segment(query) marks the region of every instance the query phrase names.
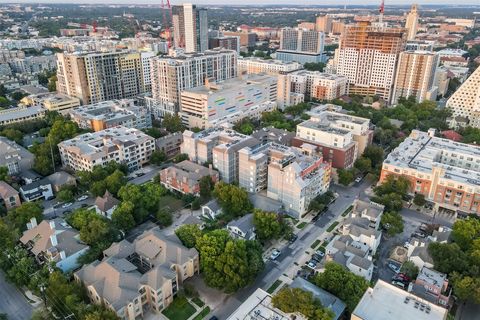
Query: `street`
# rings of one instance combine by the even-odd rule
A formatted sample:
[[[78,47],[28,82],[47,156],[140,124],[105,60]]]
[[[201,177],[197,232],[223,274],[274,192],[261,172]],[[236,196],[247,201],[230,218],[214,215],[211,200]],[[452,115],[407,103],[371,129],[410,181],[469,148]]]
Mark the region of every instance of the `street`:
[[[292,266],[294,262],[299,262],[304,254],[306,249],[310,249],[310,245],[317,239],[323,239],[325,236],[325,232],[330,223],[338,219],[345,210],[352,204],[356,197],[364,199],[366,197],[365,190],[370,186],[370,182],[365,179],[361,183],[357,183],[350,187],[332,185],[331,190],[338,193],[338,197],[335,202],[331,204],[328,210],[314,224],[310,223],[303,229],[298,232],[298,237],[297,241],[282,248],[280,256],[274,261],[267,261],[263,272],[259,274],[255,282],[251,285],[242,289],[234,294],[226,297],[223,302],[206,317],[207,319],[214,315],[221,320],[227,319],[258,287],[267,290],[282,274],[286,273],[287,269]]]
[[[13,285],[6,281],[3,271],[0,271],[0,291],[2,295],[0,299],[0,313],[6,313],[9,320],[23,320],[31,318],[33,308],[28,302],[21,292]]]

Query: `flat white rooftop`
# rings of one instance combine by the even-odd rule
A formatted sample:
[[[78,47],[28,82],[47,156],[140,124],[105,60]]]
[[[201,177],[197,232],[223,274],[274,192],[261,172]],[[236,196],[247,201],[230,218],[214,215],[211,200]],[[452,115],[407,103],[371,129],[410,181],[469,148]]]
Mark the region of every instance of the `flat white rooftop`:
[[[368,288],[352,314],[352,319],[371,320],[384,320],[388,319],[403,320],[442,320],[447,318],[447,309],[438,306],[420,298],[406,291],[381,280],[376,283],[374,288]]]

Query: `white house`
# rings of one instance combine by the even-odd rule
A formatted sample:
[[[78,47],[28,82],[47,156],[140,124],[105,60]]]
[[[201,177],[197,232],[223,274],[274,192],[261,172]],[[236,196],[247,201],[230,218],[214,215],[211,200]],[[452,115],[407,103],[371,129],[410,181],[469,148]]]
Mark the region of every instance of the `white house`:
[[[23,199],[28,202],[39,200],[48,200],[53,198],[53,191],[50,182],[45,177],[44,179],[38,180],[20,187],[20,193]]]
[[[95,209],[97,213],[110,219],[111,219],[112,214],[120,202],[118,199],[117,199],[107,190],[104,195],[103,197],[97,197],[95,203]]]
[[[216,219],[216,217],[222,213],[222,210],[220,206],[216,200],[212,200],[210,201],[201,207],[202,213],[203,216],[209,219]]]
[[[248,214],[244,216],[227,224],[227,229],[230,233],[232,237],[247,240],[254,240],[256,236],[254,227],[253,222],[253,214]]]

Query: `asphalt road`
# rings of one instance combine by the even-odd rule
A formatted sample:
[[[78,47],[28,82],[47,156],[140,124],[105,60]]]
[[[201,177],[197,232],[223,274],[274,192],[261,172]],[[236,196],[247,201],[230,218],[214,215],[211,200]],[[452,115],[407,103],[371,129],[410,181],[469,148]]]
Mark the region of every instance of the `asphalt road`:
[[[20,320],[31,319],[33,309],[26,299],[18,289],[13,285],[7,282],[4,275],[3,271],[0,271],[0,291],[1,295],[0,302],[0,313],[6,313],[9,320]]]
[[[357,197],[362,198],[366,197],[365,190],[370,186],[370,182],[365,180],[347,188],[340,186],[332,186],[331,190],[338,193],[339,195],[335,202],[330,205],[328,210],[323,214],[321,218],[314,223],[309,224],[299,232],[297,241],[281,249],[281,255],[274,261],[267,261],[263,272],[257,278],[253,284],[229,296],[215,309],[205,318],[208,318],[214,315],[221,320],[225,320],[258,288],[268,289],[270,285],[280,277],[294,262],[298,262],[305,251],[317,239],[324,237],[324,233],[331,222],[339,218],[344,211],[350,206]]]

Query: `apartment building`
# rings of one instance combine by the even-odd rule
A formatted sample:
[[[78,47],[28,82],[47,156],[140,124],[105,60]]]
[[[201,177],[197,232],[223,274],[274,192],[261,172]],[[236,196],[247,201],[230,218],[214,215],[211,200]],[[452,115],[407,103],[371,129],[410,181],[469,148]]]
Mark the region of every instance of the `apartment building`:
[[[265,144],[243,148],[238,152],[239,162],[239,185],[252,193],[256,193],[266,190],[267,197],[281,202],[286,212],[298,219],[302,217],[307,212],[311,201],[317,196],[326,192],[330,183],[330,165],[324,162],[322,157],[315,152],[315,146],[304,144],[298,149],[270,142]]]
[[[316,31],[326,33],[324,34],[328,34],[332,32],[332,18],[328,15],[322,15],[316,17],[315,28]]]
[[[142,72],[144,87],[144,92],[151,92],[151,67],[150,60],[157,55],[154,51],[141,51],[140,54],[141,61],[142,67]]]
[[[407,98],[414,95],[419,103],[426,100],[436,100],[437,94],[437,88],[435,85],[435,73],[439,63],[439,55],[433,52],[421,51],[406,51],[400,53],[398,63],[393,92],[392,103],[396,104],[399,98],[403,97]]]
[[[418,31],[419,21],[418,4],[413,4],[410,11],[407,16],[405,27],[406,30],[407,28],[407,40],[414,40]]]
[[[347,93],[347,77],[340,75],[331,74],[314,71],[300,70],[283,74],[283,73],[278,76],[278,95],[277,100],[279,108],[283,109],[288,106],[297,104],[313,98],[319,100],[333,100]]]
[[[304,143],[308,143],[316,146],[323,155],[324,160],[329,162],[335,168],[348,168],[352,167],[357,158],[362,155],[366,147],[371,144],[373,137],[373,132],[370,128],[370,120],[368,119],[349,115],[341,112],[341,108],[333,105],[321,105],[314,108],[306,114],[310,115],[310,119],[303,122],[297,125],[296,136],[292,141],[292,146],[299,146]]]
[[[66,52],[57,54],[57,91],[62,94],[79,98],[82,104],[89,104],[116,99],[133,98],[139,94],[145,92],[144,71],[141,54],[138,52],[132,52],[121,51],[117,52],[79,53],[68,53]]]
[[[0,126],[3,126],[11,124],[29,121],[40,119],[45,116],[46,110],[42,106],[38,106],[28,107],[20,106],[22,107],[11,108],[3,110],[0,110]]]
[[[406,30],[402,28],[385,27],[384,25],[372,24],[369,22],[363,21],[356,24],[346,26],[341,38],[339,47],[335,52],[335,56],[332,62],[333,68],[337,74],[346,76],[348,80],[348,94],[368,95],[372,96],[377,95],[389,103],[391,99],[399,53],[404,50],[406,39]]]
[[[136,170],[142,167],[142,165],[148,162],[152,153],[155,149],[155,139],[137,129],[119,126],[92,133],[88,133],[80,135],[72,139],[61,142],[58,145],[63,166],[68,167],[76,171],[91,171],[94,166],[102,166],[112,161],[126,164],[131,171]]]
[[[290,62],[285,62],[278,60],[266,60],[256,57],[239,57],[237,61],[238,69],[238,74],[256,74],[265,73],[271,75],[277,75],[281,73],[286,73],[302,69],[302,65],[300,63],[292,61]]]
[[[317,63],[323,61],[324,39],[324,33],[313,30],[309,30],[296,28],[283,28],[280,33],[280,48],[276,52],[276,59],[286,62],[296,61],[302,64],[307,63]]]
[[[480,67],[478,67],[470,76],[451,96],[447,101],[446,106],[447,108],[451,109],[453,116],[460,116],[465,117],[473,121],[471,122],[478,128],[480,128],[477,123],[478,123],[478,115],[480,112]]]
[[[32,95],[25,97],[20,101],[27,106],[40,106],[49,111],[56,111],[62,113],[66,112],[71,109],[80,106],[80,100],[75,97],[71,97],[67,95],[58,93],[43,93]]]
[[[64,272],[72,271],[81,265],[77,261],[80,256],[84,255],[89,248],[89,246],[80,241],[79,232],[66,223],[63,219],[58,218],[51,220],[43,220],[39,225],[33,217],[27,225],[27,229],[19,240],[35,258],[39,264],[49,263],[53,262],[56,266]]]
[[[183,136],[182,132],[177,132],[175,133],[169,134],[164,136],[157,139],[156,140],[155,145],[156,143],[156,150],[163,152],[164,152],[168,159],[170,159],[180,153],[180,147],[183,141]]]
[[[167,189],[177,191],[184,194],[191,194],[196,196],[200,196],[200,180],[204,177],[210,176],[214,184],[219,181],[219,175],[217,171],[212,169],[211,164],[209,168],[187,160],[173,165],[160,171],[160,181]]]
[[[217,37],[209,38],[209,49],[222,48],[224,49],[236,51],[238,54],[240,51],[240,37],[234,36],[219,36]]]
[[[240,41],[240,46],[242,47],[251,48],[255,46],[256,40],[256,34],[251,32],[241,31],[238,32],[234,31],[223,31],[222,34],[227,37],[239,37]]]
[[[403,176],[409,179],[410,183],[409,192],[423,194],[427,200],[434,202],[437,209],[476,214],[480,214],[480,147],[478,146],[460,143],[434,136],[436,130],[430,129],[428,133],[415,130],[394,150],[388,155],[383,164],[380,179],[381,183],[390,175]]]
[[[191,128],[197,127],[202,129],[217,126],[223,123],[234,123],[246,117],[257,119],[261,117],[262,113],[276,109],[277,89],[277,78],[273,76],[252,74],[243,78],[237,78],[231,79],[221,82],[213,82],[207,81],[206,85],[186,90],[181,93],[181,110],[180,115],[184,124]]]
[[[96,132],[102,130],[119,126],[123,126],[127,128],[133,128],[140,129],[147,128],[152,126],[151,115],[145,106],[139,106],[135,104],[134,100],[130,99],[124,99],[122,100],[111,100],[83,106],[74,109],[69,112],[71,119],[78,124],[79,127],[85,129],[90,129]]]
[[[156,57],[152,59],[151,71],[152,91],[152,111],[156,117],[161,117],[166,113],[175,113],[179,111],[180,95],[182,91],[204,85],[207,78],[213,81],[223,81],[237,77],[237,55],[235,51],[222,49],[215,50],[208,50],[203,53],[180,54],[174,57]]]
[[[219,127],[211,128],[197,133],[187,130],[183,132],[183,142],[181,146],[181,153],[188,154],[189,160],[201,164],[208,163],[212,163],[214,168],[219,172],[221,180],[227,183],[232,183],[239,180],[239,162],[238,151],[243,148],[258,145],[259,141],[253,137],[241,134],[233,130],[221,126]]]
[[[182,5],[176,5],[172,7],[173,39],[175,48],[184,48],[186,52],[190,53],[197,52],[203,52],[208,49],[208,21],[207,10],[203,8],[197,8],[196,5],[186,3]]]
[[[120,319],[131,320],[142,319],[147,316],[152,316],[149,312],[158,313],[171,304],[183,281],[199,273],[199,256],[195,248],[189,249],[183,246],[180,241],[175,235],[169,236],[164,235],[160,229],[156,227],[140,235],[132,243],[126,240],[113,244],[103,252],[103,259],[84,266],[78,271],[74,273],[75,280],[85,286],[89,297],[93,304],[101,304],[115,312]]]

